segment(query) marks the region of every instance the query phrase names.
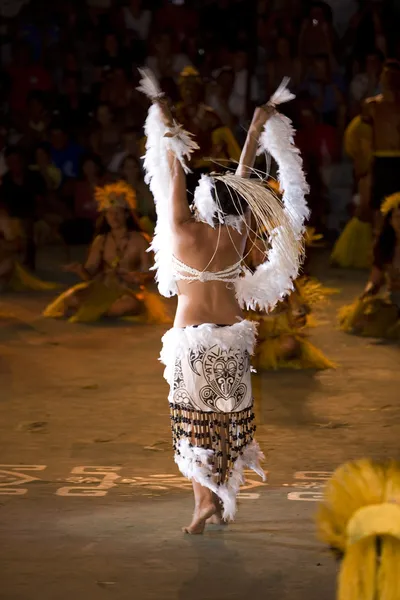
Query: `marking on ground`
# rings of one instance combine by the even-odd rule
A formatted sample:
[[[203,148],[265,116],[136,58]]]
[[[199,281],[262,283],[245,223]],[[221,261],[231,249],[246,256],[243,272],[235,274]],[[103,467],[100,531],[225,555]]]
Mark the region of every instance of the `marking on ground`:
[[[282,484],[286,487],[292,487],[296,490],[287,494],[287,499],[293,501],[299,501],[318,502],[323,499],[323,494],[326,483],[334,473],[330,471],[299,471],[294,474],[295,482],[290,484]]]
[[[44,471],[47,467],[44,465],[12,465],[0,464],[0,495],[7,495],[20,496],[24,495],[28,492],[28,488],[18,487],[32,482],[41,480],[37,477],[34,477],[25,473],[25,471],[32,472],[37,472]]]
[[[124,486],[132,489],[158,492],[167,492],[173,490],[191,490],[192,486],[191,482],[181,475],[168,473],[153,474],[127,477],[121,476],[120,471],[125,467],[117,466],[92,466],[87,465],[73,467],[66,479],[61,478],[64,484],[55,491],[55,495],[63,497],[82,497],[93,498],[106,496],[111,489]],[[24,471],[43,471],[49,467],[45,465],[0,465],[0,495],[11,495],[20,496],[28,493],[28,488],[14,487],[40,480],[40,478],[27,475]],[[237,498],[244,500],[257,500],[261,495],[254,490],[267,485],[264,481],[252,479],[253,471],[245,471],[246,480]]]

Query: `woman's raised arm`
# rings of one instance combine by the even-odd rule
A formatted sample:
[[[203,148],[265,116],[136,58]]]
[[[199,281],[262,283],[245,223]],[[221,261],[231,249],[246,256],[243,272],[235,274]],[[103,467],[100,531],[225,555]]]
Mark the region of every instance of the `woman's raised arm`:
[[[260,136],[263,131],[265,124],[272,115],[276,112],[274,107],[268,104],[255,109],[253,117],[241,155],[238,167],[235,174],[244,178],[250,178],[252,173],[258,149]]]

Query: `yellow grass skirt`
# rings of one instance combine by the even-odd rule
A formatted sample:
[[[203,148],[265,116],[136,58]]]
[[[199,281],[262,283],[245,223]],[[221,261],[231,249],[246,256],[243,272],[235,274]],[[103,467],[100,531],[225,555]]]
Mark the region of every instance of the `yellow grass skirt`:
[[[141,310],[139,314],[131,316],[127,315],[121,318],[128,321],[141,323],[170,324],[172,320],[169,316],[161,299],[158,294],[142,289],[136,292],[118,284],[107,285],[100,280],[80,283],[62,293],[44,310],[43,316],[51,318],[62,318],[65,314],[65,301],[73,294],[82,292],[82,300],[74,315],[68,319],[72,322],[88,323],[95,322],[105,316],[116,301],[127,295],[132,295],[141,303]]]
[[[372,261],[373,235],[372,224],[361,221],[354,216],[347,224],[335,245],[331,257],[331,263],[336,266],[343,268],[349,268],[366,269],[371,267]]]
[[[351,305],[345,306],[340,309],[338,314],[339,324],[340,328],[345,332],[360,336],[367,337],[396,340],[400,340],[400,325],[399,310],[397,306],[384,298],[380,297],[371,297],[373,298],[358,299]]]
[[[318,370],[322,370],[331,369],[336,367],[335,363],[328,359],[320,350],[307,340],[304,334],[297,329],[290,326],[287,313],[283,312],[273,316],[265,317],[252,313],[247,317],[259,322],[259,334],[258,341],[253,362],[255,368],[260,371],[265,370],[292,369],[301,370],[305,369]],[[294,339],[298,346],[296,354],[293,358],[287,359],[282,356],[282,345],[286,339],[290,338]]]
[[[57,289],[61,286],[56,283],[43,281],[26,270],[20,263],[16,261],[14,267],[12,274],[6,286],[6,290],[15,292],[32,291],[48,291]]]

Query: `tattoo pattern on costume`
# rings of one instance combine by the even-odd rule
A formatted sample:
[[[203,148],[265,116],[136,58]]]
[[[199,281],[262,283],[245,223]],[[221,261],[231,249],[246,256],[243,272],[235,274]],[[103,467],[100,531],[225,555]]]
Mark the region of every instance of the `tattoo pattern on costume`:
[[[175,364],[174,376],[173,385],[173,401],[177,404],[185,404],[192,405],[193,403],[190,396],[185,387],[184,379],[181,361],[180,359],[176,359]]]
[[[202,373],[208,385],[202,387],[199,391],[200,398],[210,409],[224,411],[223,404],[234,397],[235,403],[233,409],[234,410],[238,407],[247,393],[247,386],[243,381],[243,377],[247,374],[250,369],[250,356],[247,351],[243,352],[238,349],[229,351],[223,350],[216,345],[211,348],[190,352],[188,360],[191,370],[199,377]]]

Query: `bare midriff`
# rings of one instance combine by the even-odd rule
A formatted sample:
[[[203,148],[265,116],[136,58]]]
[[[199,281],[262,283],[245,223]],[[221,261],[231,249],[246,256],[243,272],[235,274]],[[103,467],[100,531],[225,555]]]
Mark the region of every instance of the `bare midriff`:
[[[179,281],[178,286],[179,291],[178,298],[178,303],[174,325],[176,327],[184,327],[209,323],[224,325],[232,325],[243,319],[243,314],[236,299],[234,284],[217,281],[200,282],[196,281],[191,283]]]

